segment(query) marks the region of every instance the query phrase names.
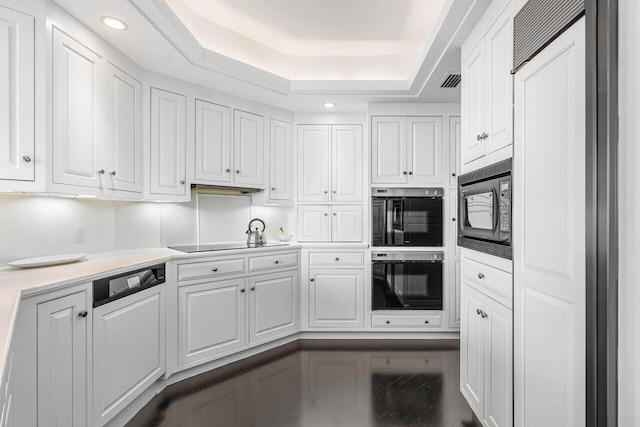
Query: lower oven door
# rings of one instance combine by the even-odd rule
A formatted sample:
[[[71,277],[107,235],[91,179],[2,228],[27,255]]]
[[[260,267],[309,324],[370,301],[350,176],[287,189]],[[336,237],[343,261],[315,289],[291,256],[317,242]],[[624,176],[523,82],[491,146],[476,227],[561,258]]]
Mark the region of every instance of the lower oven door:
[[[442,292],[443,265],[442,261],[372,261],[372,310],[442,310],[443,304]]]

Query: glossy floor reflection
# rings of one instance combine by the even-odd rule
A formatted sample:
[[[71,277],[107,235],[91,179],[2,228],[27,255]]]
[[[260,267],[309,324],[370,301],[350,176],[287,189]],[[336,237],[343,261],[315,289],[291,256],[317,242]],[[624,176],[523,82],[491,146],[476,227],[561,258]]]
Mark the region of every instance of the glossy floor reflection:
[[[128,425],[129,427],[148,426],[222,427],[243,426],[427,426],[458,427],[479,425],[459,391],[459,350],[456,342],[371,342],[303,341],[172,385],[148,404]]]

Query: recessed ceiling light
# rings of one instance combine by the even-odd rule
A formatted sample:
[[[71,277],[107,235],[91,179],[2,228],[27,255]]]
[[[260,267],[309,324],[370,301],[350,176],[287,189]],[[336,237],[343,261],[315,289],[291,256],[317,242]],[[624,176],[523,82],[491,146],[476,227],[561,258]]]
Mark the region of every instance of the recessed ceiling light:
[[[102,16],[100,19],[103,24],[113,29],[121,31],[126,30],[128,29],[128,25],[120,19],[108,16]]]
[[[331,108],[335,107],[335,103],[331,102],[327,102],[323,103],[323,105],[325,108]]]

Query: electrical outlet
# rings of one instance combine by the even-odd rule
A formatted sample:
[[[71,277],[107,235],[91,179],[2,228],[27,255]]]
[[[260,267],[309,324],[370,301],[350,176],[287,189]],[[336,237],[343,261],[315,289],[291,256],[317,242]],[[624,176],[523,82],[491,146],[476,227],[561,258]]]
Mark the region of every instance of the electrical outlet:
[[[85,226],[83,225],[77,225],[75,231],[75,242],[78,243],[84,243],[85,241]]]

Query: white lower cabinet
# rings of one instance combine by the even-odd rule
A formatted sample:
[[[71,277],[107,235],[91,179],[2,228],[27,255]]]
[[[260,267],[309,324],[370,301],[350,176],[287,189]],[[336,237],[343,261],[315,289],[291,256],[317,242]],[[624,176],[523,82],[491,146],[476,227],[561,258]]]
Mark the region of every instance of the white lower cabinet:
[[[165,321],[164,285],[160,285],[95,308],[93,312],[93,398],[94,426],[101,426],[105,424],[122,410],[165,373]]]
[[[321,242],[361,242],[363,239],[363,226],[362,205],[335,205],[331,206],[323,205],[300,205],[298,208],[298,241]]]
[[[309,270],[309,326],[324,328],[356,328],[364,326],[364,285],[363,281],[364,273],[363,269],[326,269],[314,268]]]
[[[81,291],[73,294],[37,304],[37,423],[38,427],[57,426],[80,427],[90,425],[88,410],[88,397],[91,391],[88,379],[88,371],[90,364],[89,342],[88,337],[89,331],[88,302],[87,291]]]
[[[264,341],[285,333],[295,331],[299,325],[299,295],[298,274],[297,270],[289,273],[277,273],[249,278],[249,332],[250,342]]]
[[[513,426],[513,370],[512,311],[481,292],[465,280],[462,285],[461,340],[461,369],[460,388],[467,401],[477,416],[485,426],[498,427]]]
[[[178,285],[178,367],[188,367],[211,360],[223,353],[239,348],[247,343],[246,326],[246,291],[245,278],[201,283],[190,285]]]

